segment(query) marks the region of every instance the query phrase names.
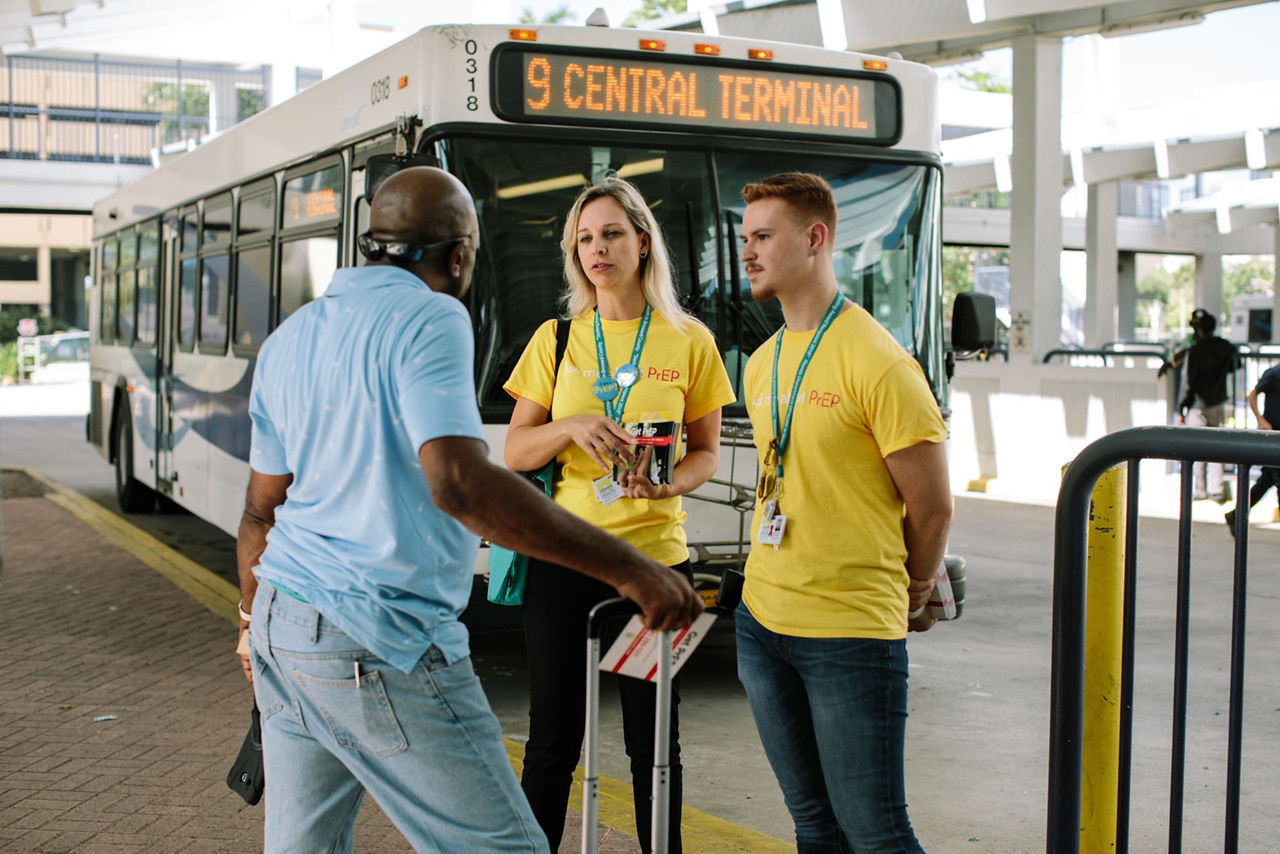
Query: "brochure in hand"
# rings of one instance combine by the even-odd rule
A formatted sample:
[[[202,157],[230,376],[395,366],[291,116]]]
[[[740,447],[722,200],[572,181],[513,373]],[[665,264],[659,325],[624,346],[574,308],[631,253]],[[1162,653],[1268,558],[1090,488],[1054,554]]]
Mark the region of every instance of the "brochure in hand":
[[[647,477],[654,484],[671,484],[673,471],[677,461],[674,457],[676,448],[679,426],[677,422],[666,420],[654,420],[642,422],[631,422],[621,425],[636,438],[632,450],[636,453],[638,461],[648,460]],[[615,480],[621,477],[624,469],[615,465],[613,473]]]

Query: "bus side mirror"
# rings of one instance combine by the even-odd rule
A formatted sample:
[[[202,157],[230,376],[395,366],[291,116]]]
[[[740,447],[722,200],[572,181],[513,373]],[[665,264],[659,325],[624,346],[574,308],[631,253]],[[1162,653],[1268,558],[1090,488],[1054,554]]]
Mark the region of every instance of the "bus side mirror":
[[[963,292],[956,295],[952,317],[951,342],[953,350],[961,352],[982,350],[992,348],[996,342],[996,319],[995,300],[992,295],[973,292]]]
[[[427,166],[438,167],[439,163],[433,154],[418,153],[401,156],[388,154],[370,156],[365,164],[366,174],[364,196],[370,204],[378,188],[389,176],[402,169],[417,166]]]

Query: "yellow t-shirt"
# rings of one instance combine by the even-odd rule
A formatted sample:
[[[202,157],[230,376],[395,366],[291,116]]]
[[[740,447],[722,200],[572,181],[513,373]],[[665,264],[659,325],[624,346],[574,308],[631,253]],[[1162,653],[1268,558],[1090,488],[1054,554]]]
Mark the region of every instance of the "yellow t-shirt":
[[[753,543],[747,565],[743,599],[758,622],[773,631],[794,636],[894,639],[906,637],[907,592],[906,551],[902,528],[903,502],[882,459],[890,454],[919,443],[945,441],[945,425],[919,365],[863,308],[855,305],[840,314],[824,334],[801,383],[800,407],[795,413],[783,459],[783,487],[777,510],[788,518],[780,548],[754,542],[762,516],[762,504],[758,500],[751,529]],[[761,465],[773,432],[770,402],[776,333],[749,358],[744,377],[744,395]],[[785,332],[778,366],[779,424],[784,423],[796,371],[814,332]]]
[[[710,330],[694,323],[682,334],[657,312],[653,313],[639,362],[640,378],[631,388],[623,414],[623,423],[651,420],[670,420],[682,425],[699,419],[736,399]],[[597,501],[591,482],[605,474],[580,447],[572,443],[556,457],[561,466],[553,497],[561,507],[621,538],[658,561],[672,566],[689,559],[683,524],[686,517],[679,497],[659,500],[621,498],[606,506]],[[550,410],[553,420],[576,414],[604,414],[604,403],[591,391],[598,374],[592,313],[573,319],[566,351],[552,392],[551,368],[554,363],[555,341],[554,321],[547,321],[535,332],[503,389],[514,397],[526,398]],[[640,318],[626,321],[601,320],[610,372],[630,361]],[[679,460],[683,452],[678,443],[673,458]]]

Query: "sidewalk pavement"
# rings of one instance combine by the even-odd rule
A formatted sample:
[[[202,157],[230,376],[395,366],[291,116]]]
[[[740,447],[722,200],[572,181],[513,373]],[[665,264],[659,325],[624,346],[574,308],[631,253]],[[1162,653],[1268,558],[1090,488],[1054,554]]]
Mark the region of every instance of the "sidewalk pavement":
[[[217,601],[220,592],[199,583],[185,593],[150,566],[167,549],[141,532],[112,529],[109,523],[87,524],[97,506],[67,491],[54,490],[21,472],[3,473],[0,585],[5,616],[0,621],[0,818],[0,851],[9,852],[197,852],[262,850],[262,806],[249,807],[225,786],[225,776],[248,728],[251,693],[234,658],[233,601],[213,611],[195,597]],[[368,797],[356,825],[356,850],[386,852],[413,850]],[[600,827],[601,851],[635,852],[639,845],[620,831]],[[580,819],[571,813],[563,851],[575,850]],[[129,537],[142,546],[138,555],[117,545]]]

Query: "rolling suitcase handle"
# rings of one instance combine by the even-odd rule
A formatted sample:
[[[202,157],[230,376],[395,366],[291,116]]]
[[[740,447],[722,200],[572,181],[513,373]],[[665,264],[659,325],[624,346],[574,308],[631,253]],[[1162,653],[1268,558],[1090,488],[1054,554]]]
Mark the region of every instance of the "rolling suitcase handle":
[[[609,617],[639,613],[639,607],[626,598],[614,598],[599,603],[589,612],[588,621],[585,750],[582,823],[582,854],[594,854],[597,844],[599,705],[599,670],[602,623]],[[652,804],[651,840],[654,854],[668,854],[670,766],[669,762],[672,680],[671,631],[658,632],[658,659]]]

